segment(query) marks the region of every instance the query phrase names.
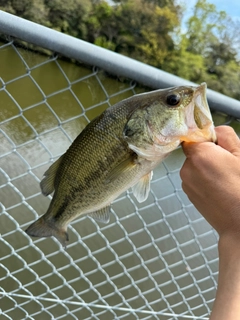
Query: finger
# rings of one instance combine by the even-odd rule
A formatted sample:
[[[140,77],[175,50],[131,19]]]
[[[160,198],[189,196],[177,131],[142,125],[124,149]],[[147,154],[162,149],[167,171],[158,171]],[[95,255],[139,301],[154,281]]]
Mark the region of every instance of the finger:
[[[195,147],[194,148],[195,143],[189,142],[182,142],[181,147],[182,145],[182,149],[186,157],[189,157],[190,154],[192,154]]]
[[[182,185],[183,187],[184,181],[188,181],[190,179],[188,179],[190,175],[191,171],[190,169],[189,171],[188,160],[189,159],[186,159],[181,169],[180,170],[179,174],[182,181]],[[183,190],[185,191],[185,190],[182,186]]]
[[[194,185],[195,182],[194,181],[196,177],[196,169],[194,165],[192,160],[188,158],[187,157],[182,167],[179,172],[181,180],[185,187]],[[186,193],[187,193],[185,189],[183,189]]]
[[[217,137],[217,144],[222,148],[233,154],[238,155],[240,154],[240,142],[239,138],[233,129],[229,126],[220,126],[215,128],[216,133]],[[208,146],[212,148],[216,147],[214,143],[208,142],[193,143],[189,142],[183,142],[182,145],[183,150],[187,158],[188,157],[192,157],[192,155],[201,154],[202,150],[207,151]]]
[[[215,128],[216,133],[217,137],[217,144],[231,153],[240,152],[240,142],[239,138],[233,129],[229,126],[220,126]]]
[[[212,142],[197,142],[199,143],[193,142],[183,142],[182,144],[182,148],[184,153],[187,158],[192,157],[192,155],[197,155],[202,153],[203,148],[206,148],[215,146],[216,145]]]

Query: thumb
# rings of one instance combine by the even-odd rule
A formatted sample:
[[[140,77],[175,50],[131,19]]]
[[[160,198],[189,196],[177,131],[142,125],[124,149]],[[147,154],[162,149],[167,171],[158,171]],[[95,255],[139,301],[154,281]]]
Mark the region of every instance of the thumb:
[[[217,144],[221,147],[233,154],[236,153],[240,154],[240,142],[239,138],[233,129],[229,126],[220,126],[215,128],[216,133],[217,137]]]

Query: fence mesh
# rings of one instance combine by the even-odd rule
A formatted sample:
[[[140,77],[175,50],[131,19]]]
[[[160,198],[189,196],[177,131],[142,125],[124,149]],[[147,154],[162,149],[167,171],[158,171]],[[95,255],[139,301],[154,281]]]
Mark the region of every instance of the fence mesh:
[[[55,238],[41,239],[31,239],[24,231],[29,224],[45,213],[52,197],[43,197],[40,191],[39,184],[43,174],[50,164],[61,155],[88,122],[109,106],[127,97],[151,89],[141,87],[129,79],[116,78],[93,66],[87,66],[79,62],[69,61],[52,53],[44,52],[39,53],[31,48],[17,46],[14,40],[2,36],[0,44],[0,150],[0,196],[1,200],[0,247],[0,308],[1,319],[104,319],[208,319],[215,293],[218,270],[217,241],[216,234],[188,200],[181,188],[179,172],[184,160],[183,152],[179,148],[154,171],[150,195],[146,202],[138,204],[129,190],[113,202],[110,222],[106,225],[102,225],[87,217],[77,218],[69,228],[70,243],[65,251]],[[229,123],[239,130],[238,121],[222,114],[214,113],[215,124]]]

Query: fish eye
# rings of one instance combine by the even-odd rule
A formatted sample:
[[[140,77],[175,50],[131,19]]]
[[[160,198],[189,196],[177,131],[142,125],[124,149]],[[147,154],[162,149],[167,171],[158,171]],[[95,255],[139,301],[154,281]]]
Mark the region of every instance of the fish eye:
[[[169,106],[175,106],[180,102],[180,98],[181,98],[179,94],[171,94],[167,96],[166,101]]]

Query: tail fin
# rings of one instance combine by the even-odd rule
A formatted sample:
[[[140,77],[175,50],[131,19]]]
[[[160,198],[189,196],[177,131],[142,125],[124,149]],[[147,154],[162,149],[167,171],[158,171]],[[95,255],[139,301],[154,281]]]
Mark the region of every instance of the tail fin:
[[[56,227],[56,226],[53,222],[49,221],[47,221],[42,217],[29,226],[25,232],[29,235],[33,237],[48,237],[53,236],[58,239],[58,240],[66,249],[66,243],[69,239],[69,237],[67,231],[63,228],[61,229]]]

